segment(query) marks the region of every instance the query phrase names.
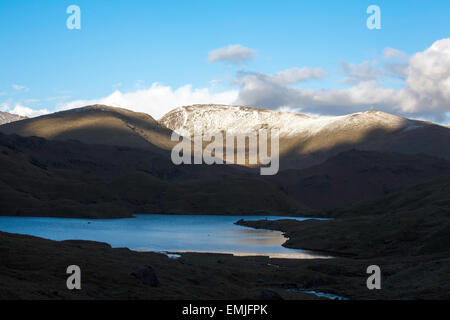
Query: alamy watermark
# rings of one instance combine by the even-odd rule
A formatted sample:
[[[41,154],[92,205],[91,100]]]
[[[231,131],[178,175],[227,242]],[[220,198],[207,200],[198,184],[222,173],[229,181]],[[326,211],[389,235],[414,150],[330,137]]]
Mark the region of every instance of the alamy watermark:
[[[180,142],[172,149],[171,157],[172,161],[175,165],[186,164],[231,164],[255,166],[260,164],[260,175],[274,175],[278,173],[279,167],[279,129],[260,129],[256,131],[243,134],[235,134],[228,132],[204,133],[200,130],[195,129],[190,137],[182,136],[175,132],[172,133],[171,140]]]
[[[371,14],[370,15],[367,20],[366,24],[368,29],[370,30],[377,29],[381,29],[381,10],[379,6],[377,5],[371,5],[366,9],[367,14]]]
[[[379,266],[377,265],[372,265],[368,267],[366,271],[367,274],[371,274],[368,278],[366,282],[367,288],[370,290],[375,290],[373,289],[380,290],[381,288],[381,270]]]
[[[66,12],[66,13],[71,15],[66,19],[66,25],[69,30],[73,30],[75,29],[80,30],[81,28],[81,10],[79,6],[75,5],[71,5],[67,7]]]
[[[68,290],[81,290],[81,270],[79,266],[75,265],[71,265],[67,267],[66,273],[71,275],[67,278],[66,284]]]

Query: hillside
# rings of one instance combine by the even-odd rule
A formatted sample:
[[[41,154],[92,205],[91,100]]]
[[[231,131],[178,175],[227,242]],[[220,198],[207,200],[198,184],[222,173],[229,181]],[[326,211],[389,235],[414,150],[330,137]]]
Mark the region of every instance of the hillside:
[[[257,175],[247,169],[233,166],[175,166],[171,162],[168,154],[145,149],[114,146],[85,144],[75,141],[51,141],[35,137],[24,137],[0,134],[0,166],[9,169],[0,171],[0,215],[78,217],[107,218],[129,216],[134,213],[225,214],[257,214],[262,213],[286,215],[294,215],[307,212],[305,207],[286,195],[275,185],[263,180]]]
[[[134,212],[195,213],[249,214],[266,213],[288,215],[318,215],[318,212],[311,212],[307,207],[316,209],[345,206],[391,193],[403,187],[441,176],[450,175],[449,161],[422,155],[406,155],[352,150],[340,154],[317,166],[302,170],[294,169],[283,171],[272,177],[261,177],[258,171],[239,166],[221,165],[173,165],[169,153],[145,149],[116,146],[86,144],[75,141],[51,141],[40,138],[0,134],[0,162],[5,169],[0,174],[0,180],[2,215],[101,216],[126,216]]]
[[[276,181],[288,195],[312,208],[319,209],[348,206],[364,200],[372,200],[396,191],[403,187],[450,175],[450,160],[437,158],[421,154],[417,155],[410,155],[397,153],[349,150],[332,157],[321,164],[301,170],[297,169],[290,169],[279,172],[276,176],[267,178],[271,181]]]
[[[347,208],[331,211],[330,215],[336,219],[323,223],[319,221],[310,220],[303,222],[288,220],[281,220],[273,222],[240,222],[249,226],[281,230],[288,233],[289,239],[285,245],[291,247],[326,251],[341,255],[356,256],[365,258],[398,255],[404,256],[443,253],[450,253],[450,186],[450,176],[406,188],[390,195]]]
[[[0,132],[7,134],[17,134],[23,136],[36,136],[52,140],[77,140],[84,143],[122,146],[155,150],[160,149],[171,149],[173,144],[170,140],[171,130],[162,126],[150,116],[146,114],[133,112],[126,109],[110,107],[101,105],[90,106],[64,111],[29,119],[23,121],[6,124],[0,127]]]

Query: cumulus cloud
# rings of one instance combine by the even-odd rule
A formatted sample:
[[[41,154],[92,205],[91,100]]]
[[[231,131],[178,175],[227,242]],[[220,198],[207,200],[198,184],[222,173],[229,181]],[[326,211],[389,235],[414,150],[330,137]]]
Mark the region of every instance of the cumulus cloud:
[[[321,79],[324,75],[323,69],[315,69],[307,68],[293,68],[281,71],[273,75],[253,72],[239,72],[234,82],[240,86],[239,96],[235,104],[240,104],[258,106],[267,108],[285,106],[290,106],[290,101],[298,99],[299,90],[288,85],[301,82],[310,79]]]
[[[392,48],[386,48],[384,51],[383,56],[386,61],[385,66],[387,71],[391,76],[398,77],[402,79],[406,78],[407,69],[409,64],[409,58],[406,53],[396,49]]]
[[[239,74],[236,81],[240,88],[239,92],[238,103],[275,109],[286,107],[304,112],[327,114],[344,114],[373,108],[408,116],[424,118],[436,121],[445,121],[450,108],[450,38],[437,41],[425,51],[417,53],[408,59],[402,71],[405,80],[403,88],[398,89],[382,86],[377,78],[389,75],[385,70],[377,68],[377,64],[367,62],[359,65],[345,64],[347,78],[343,79],[353,85],[349,88],[343,89],[327,89],[319,90],[305,89],[277,81],[271,75],[252,73]],[[386,55],[390,58],[398,58],[399,54],[391,51]]]
[[[360,64],[353,64],[346,62],[341,62],[341,67],[346,77],[341,81],[348,84],[357,84],[361,82],[372,81],[376,81],[381,77],[385,75],[385,72],[378,67],[378,61],[365,61]]]
[[[300,68],[296,67],[289,69],[276,73],[273,77],[274,81],[281,83],[296,83],[310,79],[318,79],[323,78],[325,74],[323,70],[319,68],[315,69],[307,67]]]
[[[26,107],[20,104],[17,104],[13,106],[11,106],[5,103],[4,103],[0,105],[2,111],[22,116],[30,117],[34,117],[44,115],[50,113],[50,111],[46,109],[41,109],[37,110]]]
[[[58,110],[70,109],[95,104],[103,104],[111,106],[126,108],[134,111],[147,113],[158,119],[168,112],[177,107],[195,104],[206,104],[210,103],[225,104],[232,104],[237,98],[238,93],[237,90],[231,90],[218,93],[214,93],[210,89],[206,88],[195,89],[190,85],[183,86],[175,90],[169,86],[165,86],[155,83],[149,88],[131,92],[122,92],[117,90],[108,96],[102,98],[89,100],[78,100],[62,104],[58,106]]]
[[[208,56],[208,60],[210,63],[217,62],[241,63],[252,60],[256,51],[256,50],[251,49],[243,46],[239,44],[235,45],[230,45],[227,47],[220,48],[210,51]]]
[[[422,110],[450,110],[450,38],[435,42],[431,47],[424,51],[417,53],[411,57],[409,65],[407,69],[407,78],[406,80],[407,88],[415,98],[414,102],[404,107],[413,113]]]
[[[382,108],[385,100],[389,98],[395,90],[383,88],[373,82],[363,82],[348,89],[336,89],[322,90],[304,89],[275,82],[272,77],[257,73],[241,75],[237,80],[240,86],[239,96],[237,102],[239,104],[275,109],[284,108],[288,108],[308,113],[329,114],[343,114],[360,111],[363,108]]]

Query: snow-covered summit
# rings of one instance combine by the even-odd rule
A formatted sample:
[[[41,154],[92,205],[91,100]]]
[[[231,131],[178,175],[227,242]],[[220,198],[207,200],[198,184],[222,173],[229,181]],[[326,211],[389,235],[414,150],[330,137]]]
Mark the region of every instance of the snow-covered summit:
[[[188,135],[195,128],[204,132],[213,133],[225,130],[231,134],[251,132],[262,128],[279,129],[281,137],[312,136],[325,131],[341,131],[379,128],[388,130],[411,129],[421,127],[423,123],[379,111],[370,111],[341,116],[312,116],[290,112],[286,112],[240,106],[212,105],[193,105],[178,108],[168,113],[160,119],[160,123],[182,135]]]

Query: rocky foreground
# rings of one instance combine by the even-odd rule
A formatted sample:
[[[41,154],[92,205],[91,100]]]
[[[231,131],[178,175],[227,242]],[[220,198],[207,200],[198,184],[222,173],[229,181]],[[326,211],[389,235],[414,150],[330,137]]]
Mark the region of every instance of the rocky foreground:
[[[28,236],[0,233],[0,287],[0,300],[11,299],[159,299],[167,300],[182,299],[325,299],[300,291],[306,289],[333,294],[352,299],[450,299],[449,277],[450,255],[432,255],[425,257],[394,257],[358,259],[347,257],[307,260],[273,259],[262,257],[238,257],[220,254],[184,254],[177,261],[162,254],[138,252],[123,248],[112,249],[108,244],[86,241],[69,241],[57,242]],[[382,290],[368,290],[366,286],[366,267],[377,263],[382,269]],[[73,264],[79,265],[82,271],[81,290],[68,290],[66,286],[66,268]]]
[[[123,248],[112,249],[108,244],[86,241],[68,241],[58,242],[27,236],[4,233],[0,232],[0,299],[321,299],[315,295],[287,290],[298,288],[314,289],[355,299],[392,298],[403,298],[390,289],[377,292],[367,290],[365,286],[365,267],[369,262],[341,258],[330,260],[305,260],[271,259],[264,257],[238,257],[220,254],[184,254],[177,260],[171,259],[163,254],[136,252]],[[81,290],[68,290],[66,286],[67,275],[66,268],[74,264],[79,265],[82,271]],[[422,297],[409,295],[410,299]]]
[[[326,274],[335,280],[352,275],[352,270],[362,271],[363,266],[376,265],[381,268],[382,278],[382,290],[379,290],[383,298],[404,299],[450,299],[450,178],[443,178],[435,181],[414,186],[375,201],[363,203],[348,209],[331,210],[327,213],[337,219],[325,221],[309,220],[300,222],[295,220],[261,221],[249,221],[239,220],[237,224],[249,227],[283,231],[289,239],[283,246],[289,247],[322,251],[343,258],[333,259],[326,267],[321,266]],[[368,297],[367,292],[352,291],[343,287],[341,293],[353,294],[360,298]],[[338,289],[333,282],[323,286],[324,290]],[[341,263],[346,267],[342,270],[336,266]]]

